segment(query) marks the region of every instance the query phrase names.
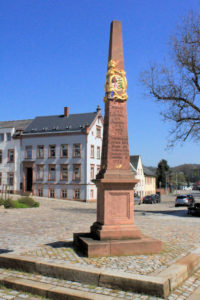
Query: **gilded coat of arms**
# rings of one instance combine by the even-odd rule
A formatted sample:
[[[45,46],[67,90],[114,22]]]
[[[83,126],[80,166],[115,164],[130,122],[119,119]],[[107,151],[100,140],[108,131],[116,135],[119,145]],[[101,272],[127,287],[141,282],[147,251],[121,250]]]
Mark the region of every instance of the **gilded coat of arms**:
[[[108,64],[108,70],[106,75],[105,90],[105,94],[104,101],[111,100],[120,100],[125,101],[129,98],[128,97],[126,92],[127,86],[126,74],[124,70],[119,70],[121,69],[117,68],[117,64],[114,60],[110,60]]]

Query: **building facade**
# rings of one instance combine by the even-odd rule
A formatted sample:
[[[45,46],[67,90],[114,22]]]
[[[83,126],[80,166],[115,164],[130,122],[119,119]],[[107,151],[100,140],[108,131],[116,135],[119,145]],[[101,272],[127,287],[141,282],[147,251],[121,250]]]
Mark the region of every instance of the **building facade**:
[[[69,114],[69,108],[64,107],[64,115],[37,117],[33,120],[20,132],[12,132],[12,140],[15,147],[15,160],[16,164],[13,168],[14,183],[13,186],[13,192],[20,192],[25,195],[28,194],[53,198],[57,198],[86,201],[96,201],[96,187],[92,181],[95,177],[100,167],[103,127],[103,121],[99,106],[95,112],[82,114]],[[5,149],[4,153],[8,152]]]
[[[135,184],[134,191],[140,198],[141,200],[145,195],[145,189],[144,184],[145,186],[145,180],[143,168],[141,157],[140,155],[132,155],[134,156],[130,156],[130,164],[132,169],[135,174],[136,179],[140,180],[139,181],[136,185]]]
[[[130,166],[132,171],[134,172],[136,179],[140,180],[139,181],[136,185],[135,184],[134,191],[140,198],[142,200],[144,196],[157,193],[156,192],[156,178],[154,174],[147,168],[143,166],[141,156],[139,155],[134,155],[130,156]]]
[[[157,194],[156,193],[156,177],[148,168],[144,167],[143,166],[145,178],[145,192],[144,190],[145,195]]]
[[[20,120],[18,121],[14,121],[0,122],[0,191],[2,192],[4,191],[10,193],[16,192],[19,193],[20,191],[20,172],[21,168],[20,155],[21,146],[20,141],[13,138],[15,134],[21,133],[26,126],[32,121],[30,120]]]

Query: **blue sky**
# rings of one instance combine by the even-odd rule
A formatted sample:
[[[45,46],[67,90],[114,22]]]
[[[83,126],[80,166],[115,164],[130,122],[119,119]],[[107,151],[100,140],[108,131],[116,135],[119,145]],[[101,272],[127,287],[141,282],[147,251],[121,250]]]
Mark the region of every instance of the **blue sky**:
[[[32,118],[38,115],[50,115],[63,113],[63,106],[69,106],[71,113],[78,113],[94,111],[99,103],[104,115],[104,87],[107,65],[110,24],[113,19],[122,21],[125,65],[125,69],[127,73],[129,99],[127,103],[128,111],[129,142],[131,154],[141,154],[144,165],[156,166],[162,158],[167,159],[170,166],[186,163],[200,163],[199,150],[200,144],[195,144],[189,141],[182,146],[176,145],[173,150],[167,151],[166,147],[170,124],[163,122],[160,113],[160,108],[150,98],[143,95],[145,91],[139,80],[141,72],[148,67],[150,62],[160,62],[169,54],[169,36],[175,32],[177,23],[192,9],[199,10],[200,6],[200,0],[170,0],[166,1],[158,0],[118,0],[114,1],[106,0],[5,0],[0,2],[0,101],[1,105],[0,120],[10,120]]]

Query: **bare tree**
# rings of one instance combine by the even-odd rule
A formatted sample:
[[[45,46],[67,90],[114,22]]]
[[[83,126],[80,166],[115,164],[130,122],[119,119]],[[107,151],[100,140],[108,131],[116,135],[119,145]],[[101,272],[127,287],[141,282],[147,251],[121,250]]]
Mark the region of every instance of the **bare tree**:
[[[172,58],[173,66],[165,66],[151,65],[149,69],[142,73],[142,81],[156,101],[164,104],[164,109],[162,113],[164,120],[168,120],[173,121],[175,125],[171,131],[170,144],[172,147],[176,141],[185,141],[189,138],[195,141],[200,141],[200,15],[195,15],[194,13],[190,13],[183,21],[183,23],[178,28],[176,35],[171,39],[172,53],[173,54]]]

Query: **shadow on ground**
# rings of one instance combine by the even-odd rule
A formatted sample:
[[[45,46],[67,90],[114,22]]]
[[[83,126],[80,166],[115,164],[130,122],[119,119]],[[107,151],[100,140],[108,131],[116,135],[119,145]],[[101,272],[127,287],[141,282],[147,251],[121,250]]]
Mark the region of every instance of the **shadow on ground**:
[[[72,241],[68,242],[62,241],[56,241],[58,242],[49,243],[45,245],[51,247],[55,249],[64,248],[69,248],[76,253],[77,256],[81,257],[85,257],[81,251],[74,246]]]
[[[49,243],[45,245],[56,249],[57,248],[62,248],[64,247],[73,248],[73,242],[58,241],[57,242]]]
[[[138,213],[144,215],[153,214],[155,215],[160,214],[172,216],[179,217],[191,217],[191,215],[188,215],[188,209],[186,208],[187,209],[177,210],[179,209],[171,210],[156,210],[158,211],[152,210],[143,209],[145,210],[139,210],[135,209],[135,213]]]
[[[77,212],[89,214],[95,214],[96,212],[96,208],[55,208],[52,210],[62,211],[66,211],[71,212],[69,211],[73,212]]]
[[[12,250],[4,249],[0,249],[0,254],[4,254],[9,253],[14,251]]]

